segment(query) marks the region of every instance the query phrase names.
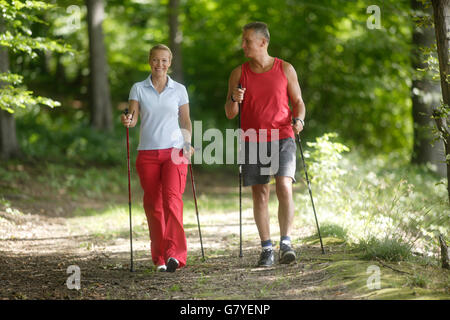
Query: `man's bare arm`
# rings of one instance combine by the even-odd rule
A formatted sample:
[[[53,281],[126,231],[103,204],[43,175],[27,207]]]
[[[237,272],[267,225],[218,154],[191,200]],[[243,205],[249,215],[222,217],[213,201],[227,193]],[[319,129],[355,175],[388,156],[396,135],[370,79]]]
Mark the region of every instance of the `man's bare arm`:
[[[292,107],[292,112],[293,118],[300,118],[304,122],[306,111],[304,100],[303,102],[300,86],[298,80],[297,74],[294,68],[290,63],[284,62],[283,65],[283,69],[287,78],[288,82],[288,94]],[[296,121],[293,125],[294,132],[297,134],[303,130],[303,123],[300,121]]]
[[[241,72],[241,65],[232,71],[229,79],[228,86],[227,98],[225,106],[225,112],[228,119],[232,119],[238,115],[239,110],[238,105],[238,101],[240,102],[242,99],[238,96],[243,95],[244,89],[237,89],[240,80]],[[233,95],[233,98],[236,102],[231,101],[231,95]]]

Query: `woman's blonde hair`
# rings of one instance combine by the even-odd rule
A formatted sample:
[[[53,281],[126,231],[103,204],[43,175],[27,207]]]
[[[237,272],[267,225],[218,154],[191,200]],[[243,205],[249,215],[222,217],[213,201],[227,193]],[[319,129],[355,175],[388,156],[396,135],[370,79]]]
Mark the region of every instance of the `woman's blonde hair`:
[[[149,60],[150,60],[152,55],[154,51],[159,50],[164,50],[169,52],[170,58],[171,60],[172,58],[172,53],[169,47],[165,45],[161,44],[157,44],[150,49],[149,54]]]

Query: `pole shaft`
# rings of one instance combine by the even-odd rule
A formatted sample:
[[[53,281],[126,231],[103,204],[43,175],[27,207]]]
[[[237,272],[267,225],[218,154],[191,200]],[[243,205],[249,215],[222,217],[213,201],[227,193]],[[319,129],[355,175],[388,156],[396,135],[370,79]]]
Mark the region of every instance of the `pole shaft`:
[[[197,218],[199,235],[201,247],[202,256],[203,260],[205,258],[204,254],[204,250],[203,246],[201,230],[200,225],[199,215],[197,201],[196,195],[196,191],[193,173],[192,166],[192,164],[189,164],[189,167],[191,179],[192,189],[194,198],[196,213]]]
[[[313,198],[312,194],[311,185],[307,172],[306,165],[304,158],[301,142],[300,137],[300,135],[297,135],[297,141],[300,149],[303,166],[307,183],[310,196],[312,204],[314,215],[320,241],[321,246],[322,254],[325,254],[319,225],[316,212]]]
[[[238,152],[239,174],[239,214],[240,236],[240,246],[239,257],[243,257],[242,244],[242,164],[240,163],[241,153],[241,143],[242,145],[241,136],[241,103],[238,103],[238,141],[239,147]],[[242,88],[241,84],[239,82],[238,87],[238,88]]]
[[[131,200],[131,178],[130,163],[130,159],[129,138],[129,129],[127,126],[126,130],[127,144],[127,157],[128,177],[128,185],[129,205],[129,214],[130,234],[130,271],[134,271],[133,260],[133,254],[132,233],[132,221]]]

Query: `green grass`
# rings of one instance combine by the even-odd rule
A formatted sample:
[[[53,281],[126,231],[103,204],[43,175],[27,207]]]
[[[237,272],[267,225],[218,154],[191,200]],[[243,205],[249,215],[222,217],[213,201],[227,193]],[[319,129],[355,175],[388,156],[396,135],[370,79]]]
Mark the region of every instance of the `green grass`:
[[[436,234],[442,233],[447,239],[450,235],[450,210],[446,188],[447,182],[440,178],[427,166],[410,165],[409,158],[394,153],[387,155],[376,155],[365,159],[356,151],[344,154],[342,146],[333,141],[333,136],[318,139],[319,143],[313,144],[305,151],[317,215],[321,229],[322,238],[339,239],[348,244],[361,244],[367,258],[378,257],[389,260],[407,259],[411,251],[417,251],[432,256],[436,256]],[[303,182],[303,172],[296,170],[299,183],[295,186],[294,199],[296,206],[296,219],[301,224],[311,226],[312,234],[308,241],[314,241],[318,238],[308,190]],[[398,239],[398,241],[390,241],[385,239]]]
[[[390,263],[392,267],[408,274],[402,274],[391,269],[387,268],[375,261],[370,261],[360,260],[361,253],[357,248],[350,251],[344,252],[340,251],[327,255],[328,263],[313,266],[313,269],[325,270],[329,276],[321,286],[321,288],[335,289],[344,287],[355,295],[355,298],[364,299],[448,299],[450,293],[448,271],[437,268],[432,270],[428,267],[420,266],[413,262],[402,262],[394,264]],[[379,270],[379,288],[373,285],[369,277],[375,274],[372,270]]]
[[[344,240],[348,239],[347,238],[347,232],[344,228],[339,225],[331,223],[325,223],[320,226],[320,228],[321,236],[326,237],[332,237]],[[318,236],[318,233],[316,233],[316,236]]]
[[[410,287],[414,287],[425,288],[427,287],[427,283],[431,282],[430,281],[429,277],[423,274],[421,274],[419,273],[409,277],[407,282],[406,285]]]
[[[362,252],[362,258],[366,260],[374,260],[377,258],[387,261],[392,262],[405,261],[412,257],[411,246],[405,243],[398,239],[393,238],[389,238],[379,239],[373,237],[367,240],[362,240],[359,244],[359,248]]]

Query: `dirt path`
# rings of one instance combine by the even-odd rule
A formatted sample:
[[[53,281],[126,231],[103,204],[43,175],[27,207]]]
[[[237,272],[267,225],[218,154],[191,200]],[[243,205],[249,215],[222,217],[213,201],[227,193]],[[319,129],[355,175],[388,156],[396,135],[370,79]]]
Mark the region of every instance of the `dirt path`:
[[[65,191],[56,191],[32,178],[25,181],[17,181],[6,185],[0,181],[0,299],[147,299],[166,300],[179,299],[260,300],[348,299],[387,298],[414,299],[418,297],[446,298],[448,290],[439,285],[438,290],[417,288],[410,284],[417,279],[398,273],[394,269],[410,268],[410,273],[428,274],[430,280],[443,282],[448,275],[438,270],[411,264],[396,265],[393,270],[373,261],[363,261],[346,246],[331,242],[326,243],[326,254],[322,256],[319,245],[297,240],[313,234],[313,226],[295,224],[293,232],[297,259],[292,265],[275,265],[271,268],[255,268],[260,249],[259,237],[253,220],[249,190],[244,190],[243,205],[244,258],[239,258],[239,215],[236,211],[236,196],[235,179],[225,173],[221,175],[197,172],[196,179],[199,202],[202,231],[206,260],[202,260],[192,193],[189,184],[185,192],[185,229],[188,242],[188,265],[174,273],[156,273],[151,261],[148,231],[140,203],[142,195],[138,184],[133,187],[133,240],[135,272],[130,272],[130,251],[128,221],[127,196],[114,194],[91,197],[72,197]],[[367,289],[368,266],[380,268],[383,289],[379,290]],[[74,285],[72,265],[80,271],[80,289],[69,289],[68,283]],[[279,237],[277,220],[273,217],[271,227],[274,241]]]
[[[254,267],[259,251],[256,241],[245,243],[244,258],[239,258],[237,254],[237,239],[229,239],[227,229],[235,225],[223,225],[224,234],[218,234],[215,226],[203,225],[203,233],[207,260],[202,261],[196,233],[193,228],[187,230],[190,254],[187,266],[173,274],[163,273],[155,273],[152,268],[147,240],[142,237],[134,240],[136,273],[129,272],[129,245],[128,238],[102,242],[88,234],[71,234],[64,218],[52,218],[37,214],[23,216],[15,221],[2,219],[2,238],[0,242],[0,276],[1,298],[13,299],[212,299],[333,299],[333,293],[340,292],[339,298],[344,298],[339,290],[323,291],[315,287],[328,277],[325,271],[311,269],[311,265],[320,261],[299,262],[286,266],[278,265],[267,269]],[[81,273],[81,290],[68,290],[66,283],[68,277],[67,268],[72,265],[79,266]],[[318,248],[302,246],[300,256],[317,255]],[[80,247],[80,243],[92,243],[90,248]],[[211,247],[208,243],[215,243]]]
[[[101,201],[83,200],[73,201],[61,194],[45,192],[42,186],[28,184],[21,195],[7,194],[2,195],[10,204],[0,208],[0,298],[5,299],[316,299],[353,298],[342,288],[324,288],[319,285],[329,276],[321,266],[326,266],[318,247],[302,246],[298,250],[299,260],[291,265],[277,265],[267,269],[254,267],[259,255],[259,243],[251,211],[244,211],[244,258],[238,258],[238,235],[237,212],[230,211],[217,214],[202,214],[202,233],[205,246],[206,260],[202,261],[196,223],[185,225],[189,251],[188,266],[172,274],[154,272],[150,255],[148,234],[142,233],[135,235],[134,244],[135,272],[129,272],[129,240],[127,236],[106,238],[79,228],[75,232],[70,223],[70,218],[75,210],[81,207],[101,210]],[[196,181],[202,190],[208,190],[211,197],[228,191],[217,182],[213,183],[208,175],[197,174]],[[80,290],[69,290],[66,281],[74,272],[66,273],[71,265],[79,267],[81,277]],[[193,197],[188,187],[185,194],[186,202]],[[135,195],[137,204],[140,196]],[[306,231],[296,230],[297,234]]]

